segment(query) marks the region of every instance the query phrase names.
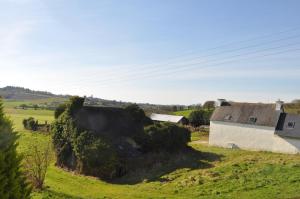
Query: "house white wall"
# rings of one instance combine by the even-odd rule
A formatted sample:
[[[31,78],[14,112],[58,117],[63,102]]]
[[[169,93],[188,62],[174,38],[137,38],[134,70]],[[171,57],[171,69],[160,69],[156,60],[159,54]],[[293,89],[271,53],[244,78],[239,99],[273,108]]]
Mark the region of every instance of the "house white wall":
[[[237,148],[252,150],[269,151],[294,154],[300,152],[300,139],[285,138],[274,135],[275,129],[274,127],[257,126],[253,125],[242,124],[226,122],[212,121],[210,123],[210,127],[209,144],[211,145],[223,147],[231,147],[231,144],[234,144]]]
[[[273,144],[273,150],[271,151],[275,152],[286,153],[293,154],[300,153],[300,139],[286,138],[281,137],[276,135],[274,135],[273,138],[274,143]]]

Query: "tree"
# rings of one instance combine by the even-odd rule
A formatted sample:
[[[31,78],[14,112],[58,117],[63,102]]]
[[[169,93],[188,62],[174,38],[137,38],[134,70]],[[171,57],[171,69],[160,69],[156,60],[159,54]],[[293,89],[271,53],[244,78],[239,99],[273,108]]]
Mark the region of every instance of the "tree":
[[[213,109],[202,109],[194,111],[189,115],[189,121],[192,126],[197,127],[201,125],[209,125],[210,121],[210,118],[213,112]]]
[[[206,101],[203,106],[204,109],[214,109],[215,107],[215,102],[213,101]]]
[[[21,104],[19,107],[23,108],[21,109],[26,109],[28,106],[25,104]]]
[[[191,125],[196,127],[202,125],[206,124],[205,123],[205,111],[203,110],[199,110],[191,112],[191,114],[189,116],[189,121]]]
[[[23,121],[23,125],[25,129],[35,131],[37,131],[38,127],[38,120],[36,120],[32,117],[27,118],[29,119],[24,119]]]
[[[26,174],[28,178],[31,182],[34,187],[35,188],[41,190],[43,187],[44,182],[47,170],[49,166],[51,159],[51,146],[49,142],[47,145],[43,146],[33,145],[33,147],[29,150],[27,155],[25,157],[24,165]]]
[[[176,105],[173,105],[172,108],[173,113],[174,112],[178,111],[178,109]]]
[[[40,107],[36,104],[33,105],[34,110],[36,110]]]
[[[4,114],[1,99],[0,100],[0,193],[1,199],[20,199],[18,198],[26,199],[30,197],[31,188],[30,189],[24,174],[20,169],[21,165],[21,157],[17,153],[16,148],[17,146],[16,141],[18,137],[14,131],[11,122]]]

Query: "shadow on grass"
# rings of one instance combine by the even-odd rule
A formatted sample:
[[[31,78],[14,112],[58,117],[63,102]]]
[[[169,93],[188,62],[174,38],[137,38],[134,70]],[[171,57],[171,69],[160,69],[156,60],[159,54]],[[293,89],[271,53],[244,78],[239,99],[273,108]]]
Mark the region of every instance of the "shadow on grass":
[[[51,190],[45,190],[44,189],[42,198],[45,199],[83,199],[83,198],[70,195],[63,193],[58,192]]]
[[[132,159],[127,161],[127,167],[131,168],[126,175],[120,178],[109,181],[109,183],[118,184],[127,184],[131,185],[136,184],[142,182],[165,182],[170,181],[174,178],[176,178],[176,173],[171,177],[166,178],[165,175],[173,172],[179,169],[195,170],[196,169],[204,169],[213,167],[213,162],[220,161],[222,155],[220,155],[213,153],[198,151],[190,147],[185,150],[181,152],[172,154],[168,153],[152,153],[146,154],[141,157]]]

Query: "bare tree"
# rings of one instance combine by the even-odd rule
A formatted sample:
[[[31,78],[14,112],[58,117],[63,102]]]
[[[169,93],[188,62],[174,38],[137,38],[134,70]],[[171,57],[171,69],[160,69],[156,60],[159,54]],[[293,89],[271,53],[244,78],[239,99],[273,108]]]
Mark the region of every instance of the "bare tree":
[[[50,143],[46,144],[48,145],[42,146],[35,145],[30,148],[29,153],[25,155],[24,160],[24,167],[28,178],[32,184],[34,188],[38,189],[42,189],[43,187],[44,182],[47,170],[51,161],[52,155],[51,145]]]

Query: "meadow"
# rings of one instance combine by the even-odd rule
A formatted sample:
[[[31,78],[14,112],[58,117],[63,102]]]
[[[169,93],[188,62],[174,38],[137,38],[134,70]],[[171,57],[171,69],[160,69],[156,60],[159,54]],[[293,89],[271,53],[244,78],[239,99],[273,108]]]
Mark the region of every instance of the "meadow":
[[[172,114],[176,115],[183,116],[187,118],[189,118],[190,113],[195,110],[183,110],[181,111],[177,111]]]
[[[118,181],[110,182],[106,182],[96,178],[84,176],[63,170],[54,166],[54,159],[48,170],[44,190],[32,193],[32,198],[36,199],[45,198],[85,199],[116,198],[128,199],[141,198],[186,198],[190,199],[195,198],[258,198],[262,199],[267,198],[300,198],[300,155],[293,155],[279,154],[267,152],[258,152],[238,150],[226,149],[215,147],[210,147],[204,144],[194,144],[190,143],[193,153],[187,154],[175,154],[169,157],[167,161],[162,163],[158,162],[154,167],[141,170],[124,177]],[[33,144],[44,145],[51,139],[50,135],[24,130],[22,124],[23,118],[33,117],[37,119],[41,122],[47,121],[49,122],[53,121],[53,111],[43,110],[29,110],[15,109],[14,106],[24,102],[5,101],[5,111],[13,121],[15,129],[20,134],[18,150],[21,153],[25,153],[28,148]],[[193,134],[193,140],[202,139],[202,135]]]

